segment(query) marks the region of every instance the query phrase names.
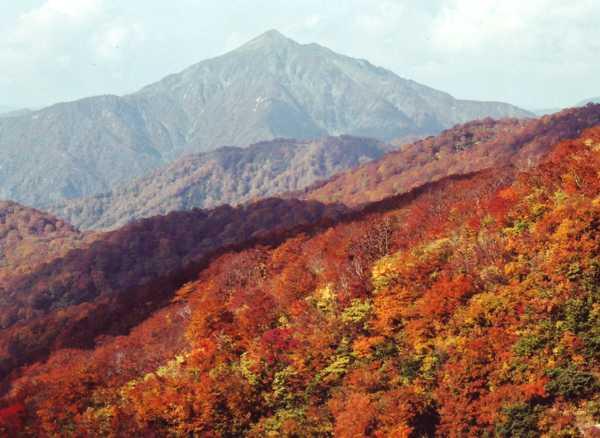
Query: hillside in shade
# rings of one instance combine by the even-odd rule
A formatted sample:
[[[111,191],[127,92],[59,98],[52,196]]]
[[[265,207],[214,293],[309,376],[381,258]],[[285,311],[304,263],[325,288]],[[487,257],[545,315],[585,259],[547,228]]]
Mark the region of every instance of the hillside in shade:
[[[48,359],[15,372],[0,408],[0,427],[6,434],[46,435],[181,436],[250,436],[422,437],[445,436],[481,437],[596,436],[600,413],[600,125],[552,146],[544,146],[544,159],[519,171],[517,165],[500,166],[469,174],[446,177],[399,195],[389,196],[277,242],[224,253],[196,270],[198,276],[171,294],[162,307],[129,332],[107,332],[87,348],[55,342]],[[159,225],[171,221],[186,230],[190,224],[173,215],[128,226],[122,232],[138,227],[161,234]],[[14,352],[34,342],[44,330],[38,329],[15,336],[7,351]],[[44,320],[43,329],[68,327],[63,309]],[[91,325],[89,314],[78,314],[76,334]],[[131,309],[146,306],[148,296],[132,296]],[[302,202],[280,204],[283,211],[302,208]],[[184,241],[191,246],[198,236],[189,233]],[[134,254],[137,267],[147,259]],[[71,271],[56,276],[55,285]]]
[[[6,277],[33,271],[54,258],[57,258],[75,248],[84,246],[94,238],[94,233],[82,234],[66,222],[46,213],[17,204],[13,202],[0,201],[0,285],[6,281]]]
[[[197,208],[209,208],[224,204],[234,205],[286,192],[302,189],[318,181],[326,179],[342,171],[350,169],[382,156],[390,146],[376,140],[342,136],[309,141],[280,139],[259,143],[246,148],[226,147],[207,153],[187,155],[164,167],[104,194],[72,200],[50,205],[46,208],[76,226],[84,229],[115,228],[134,220],[175,211],[185,211]]]
[[[99,96],[58,104],[17,117],[0,118],[0,152],[2,159],[0,170],[0,197],[35,206],[45,205],[51,202],[108,192],[121,183],[143,176],[185,154],[209,151],[225,145],[245,145],[276,138],[314,139],[327,135],[346,134],[383,140],[414,135],[432,134],[466,121],[486,117],[528,117],[530,113],[504,103],[459,100],[445,93],[406,79],[366,61],[343,56],[317,44],[300,44],[275,31],[271,31],[224,55],[201,62],[126,96]]]
[[[9,232],[1,237],[0,246],[16,249],[8,253],[8,262],[0,265],[0,386],[19,365],[43,358],[55,348],[91,346],[97,336],[125,332],[165,303],[176,288],[195,277],[197,270],[217,254],[252,244],[271,244],[316,223],[332,221],[347,210],[339,205],[328,206],[312,201],[266,199],[243,207],[222,206],[215,209],[173,213],[143,220],[111,232],[98,234],[82,234],[60,221],[54,221],[33,210],[10,203],[7,225]],[[14,230],[25,236],[21,242],[14,243]],[[35,255],[31,260],[19,256],[24,251]],[[37,240],[26,237],[31,234],[39,236]]]

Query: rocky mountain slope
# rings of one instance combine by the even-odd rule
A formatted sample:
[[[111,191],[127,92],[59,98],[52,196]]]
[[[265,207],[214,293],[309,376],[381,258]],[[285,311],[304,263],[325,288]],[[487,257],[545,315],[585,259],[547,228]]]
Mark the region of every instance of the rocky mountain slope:
[[[279,137],[304,139],[343,134],[374,137],[383,140],[410,135],[436,133],[457,123],[484,117],[529,116],[528,112],[507,104],[458,100],[447,94],[406,79],[366,61],[343,56],[316,44],[298,44],[273,30],[224,55],[204,61],[127,96],[99,96],[55,105],[20,117],[0,118],[0,197],[38,206],[51,201],[92,195],[108,191],[117,184],[138,177],[187,153],[207,151],[226,145],[244,145]]]
[[[106,229],[121,226],[133,220],[176,211],[190,210],[194,208],[208,208],[223,204],[233,205],[280,193],[302,189],[320,180],[326,179],[342,171],[350,169],[382,156],[390,146],[376,140],[343,136],[310,141],[288,140],[280,139],[256,144],[247,148],[229,147],[220,148],[212,152],[188,155],[143,177],[107,193],[90,197],[71,200],[48,206],[48,210],[81,229]]]

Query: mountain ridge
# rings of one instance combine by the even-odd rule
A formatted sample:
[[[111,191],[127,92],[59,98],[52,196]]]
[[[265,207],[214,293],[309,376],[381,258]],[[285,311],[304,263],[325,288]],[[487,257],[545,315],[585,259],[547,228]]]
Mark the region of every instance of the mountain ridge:
[[[332,224],[365,219],[368,215],[380,213],[412,201],[420,196],[429,197],[440,187],[450,187],[454,184],[472,186],[472,178],[487,180],[497,189],[495,181],[511,182],[515,171],[509,159],[495,167],[476,172],[457,173],[450,175],[427,174],[427,183],[415,188],[405,187],[405,192],[387,184],[386,178],[373,180],[380,188],[374,191],[370,178],[355,181],[364,188],[363,202],[352,202],[350,208],[342,204],[343,198],[328,199],[327,204],[312,199],[306,200],[269,198],[234,208],[226,205],[209,210],[198,209],[187,212],[175,212],[133,222],[117,230],[93,235],[83,233],[89,240],[75,236],[75,243],[66,242],[64,252],[56,252],[57,258],[49,257],[47,263],[22,272],[12,272],[10,268],[0,271],[4,276],[0,289],[0,364],[5,373],[13,372],[19,366],[45,357],[54,348],[67,348],[90,344],[94,337],[107,333],[121,333],[133,320],[137,321],[163,306],[175,288],[194,278],[196,268],[204,266],[219,254],[258,245],[270,245],[303,233],[326,231]],[[544,135],[540,140],[529,145],[527,150],[542,154],[548,151],[547,142],[568,137],[593,122],[598,123],[599,108],[591,106],[564,112],[558,122],[551,123],[551,117],[534,126]],[[511,131],[514,122],[527,126],[527,121],[488,121],[470,123],[455,132],[459,145],[468,150],[477,133],[494,138],[496,126],[507,135],[507,151],[513,150]],[[457,144],[451,133],[441,134],[438,143],[453,147]],[[134,302],[147,303],[133,312],[131,307]],[[448,211],[438,210],[436,218],[445,218]],[[390,165],[394,170],[396,153],[392,152]],[[56,317],[61,322],[48,329],[49,325]],[[418,222],[424,219],[417,214],[410,222]],[[455,199],[460,199],[461,195],[449,189]],[[483,124],[470,136],[468,130]],[[379,200],[372,198],[372,193],[380,194]],[[44,337],[31,335],[41,331]],[[42,245],[38,251],[43,260]],[[369,241],[364,245],[379,245]]]
[[[207,208],[226,203],[233,205],[266,196],[313,198],[325,202],[341,202],[354,206],[357,198],[362,202],[405,191],[435,179],[454,174],[468,173],[513,162],[528,166],[538,161],[554,141],[572,136],[600,121],[600,108],[594,106],[567,110],[538,120],[505,119],[501,120],[486,119],[455,126],[433,138],[411,141],[394,141],[392,147],[374,140],[349,137],[330,137],[314,141],[275,140],[256,144],[246,148],[220,148],[213,152],[186,156],[139,179],[123,185],[108,193],[51,205],[44,208],[75,225],[87,229],[113,229],[132,220],[176,210],[188,210],[194,208]],[[380,191],[376,196],[373,185]],[[393,151],[382,157],[384,151]]]
[[[187,155],[141,178],[125,184],[109,192],[88,198],[83,198],[50,205],[44,208],[79,228],[88,229],[112,229],[134,220],[178,210],[190,210],[194,208],[210,208],[222,204],[234,205],[284,192],[302,189],[319,180],[327,179],[338,172],[352,168],[383,155],[391,146],[376,140],[342,136],[302,141],[297,140],[279,139],[259,143],[243,148],[230,146],[219,148],[211,152]]]
[[[424,183],[453,174],[468,173],[510,164],[525,169],[544,160],[547,153],[556,142],[574,138],[584,130],[600,123],[600,105],[591,105],[578,108],[569,108],[557,113],[530,120],[496,120],[490,119],[470,122],[442,132],[438,135],[407,144],[381,158],[354,169],[335,175],[329,180],[319,182],[301,192],[292,193],[288,196],[317,200],[321,202],[338,202],[351,206],[379,200],[402,191],[407,191]]]
[[[105,192],[124,182],[143,175],[187,153],[208,151],[223,145],[246,145],[279,137],[306,139],[345,134],[384,140],[407,135],[420,135],[436,133],[457,123],[486,116],[502,117],[509,116],[530,117],[531,113],[507,104],[457,100],[448,94],[403,78],[388,70],[334,52],[316,44],[299,44],[275,32],[268,32],[244,45],[221,56],[202,61],[125,96],[104,95],[61,103],[18,117],[0,118],[0,151],[6,157],[0,171],[0,198],[12,199],[33,206]]]

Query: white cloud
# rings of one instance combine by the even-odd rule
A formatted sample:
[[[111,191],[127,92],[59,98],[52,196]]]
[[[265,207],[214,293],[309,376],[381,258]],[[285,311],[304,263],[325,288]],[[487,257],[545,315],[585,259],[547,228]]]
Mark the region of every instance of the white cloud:
[[[366,13],[356,14],[356,21],[360,29],[372,35],[388,33],[395,30],[400,32],[401,28],[399,25],[403,20],[413,13],[407,9],[406,4],[396,1],[387,0],[379,2]]]
[[[64,36],[64,34],[88,24],[100,15],[102,11],[102,0],[48,0],[40,6],[20,15],[14,28],[9,31],[5,41],[14,44],[33,48],[41,46],[47,47]]]
[[[67,18],[73,20],[84,20],[100,12],[102,0],[48,0],[37,8],[25,13],[21,16],[21,20],[26,24],[29,22],[46,23],[51,23],[57,19]]]
[[[437,50],[451,52],[477,52],[495,50],[527,53],[531,57],[556,55],[558,50],[563,55],[589,48],[594,41],[590,38],[590,26],[596,28],[595,35],[600,36],[598,17],[600,13],[600,3],[595,0],[566,1],[561,0],[448,0],[432,22],[432,42]]]
[[[4,74],[0,78],[0,90],[6,88],[16,95],[35,94],[24,105],[38,105],[44,102],[82,97],[83,89],[96,81],[94,89],[101,90],[101,77],[122,77],[123,67],[118,63],[127,56],[127,52],[133,50],[144,41],[145,36],[143,26],[135,20],[114,14],[112,0],[46,0],[39,6],[22,13],[15,20],[13,26],[0,31],[0,65],[6,66]],[[63,90],[63,95],[59,98],[52,96],[58,88]]]
[[[120,59],[124,53],[130,50],[134,50],[136,46],[145,40],[145,34],[143,26],[138,23],[121,23],[115,22],[108,25],[94,36],[96,55],[104,60],[116,59]]]
[[[314,29],[319,26],[322,22],[322,17],[318,14],[314,14],[309,16],[304,20],[304,29],[309,30]]]

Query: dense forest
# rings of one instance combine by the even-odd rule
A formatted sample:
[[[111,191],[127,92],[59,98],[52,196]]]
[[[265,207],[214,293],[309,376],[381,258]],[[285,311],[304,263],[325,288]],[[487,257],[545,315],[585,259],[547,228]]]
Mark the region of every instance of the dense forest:
[[[325,202],[341,202],[350,206],[380,200],[449,175],[469,173],[493,167],[501,167],[510,164],[522,168],[537,164],[544,158],[552,146],[564,139],[577,137],[584,129],[600,124],[600,105],[589,105],[581,108],[572,108],[536,119],[486,119],[472,121],[445,131],[439,135],[401,146],[399,151],[390,153],[380,159],[351,171],[334,176],[331,180],[318,183],[299,196]]]
[[[205,211],[177,212],[140,221],[114,231],[98,235],[64,231],[65,237],[50,246],[42,239],[14,239],[11,252],[17,254],[29,248],[28,252],[37,251],[40,259],[46,253],[46,260],[33,269],[22,268],[22,259],[10,257],[8,266],[0,270],[0,344],[0,381],[5,383],[15,376],[11,373],[20,365],[43,358],[56,348],[92,346],[95,336],[108,333],[120,333],[128,330],[160,307],[180,285],[194,278],[200,268],[219,253],[262,242],[273,244],[309,225],[323,221],[327,224],[347,210],[339,205],[325,205],[312,201],[266,199],[244,207],[234,208],[227,206]],[[21,222],[41,216],[38,211],[22,208],[10,211],[21,213],[8,215],[6,221],[13,235],[16,229],[30,229]]]
[[[244,148],[236,147],[223,147],[209,153],[187,155],[143,177],[120,186],[110,192],[91,197],[68,200],[46,206],[50,211],[81,229],[115,229],[135,220],[176,211],[187,211],[196,208],[212,208],[224,204],[237,205],[285,192],[302,189],[316,182],[379,157],[393,147],[377,140],[347,136],[327,137],[312,141],[283,139],[261,142]]]
[[[592,128],[573,139],[558,143],[540,165],[520,170],[511,165],[447,178],[345,214],[329,226],[309,227],[278,244],[254,245],[221,254],[170,297],[169,302],[127,333],[97,336],[94,348],[63,348],[52,351],[47,361],[26,366],[13,381],[0,409],[0,426],[8,435],[137,436],[415,436],[574,436],[592,434],[600,412],[600,128]]]

